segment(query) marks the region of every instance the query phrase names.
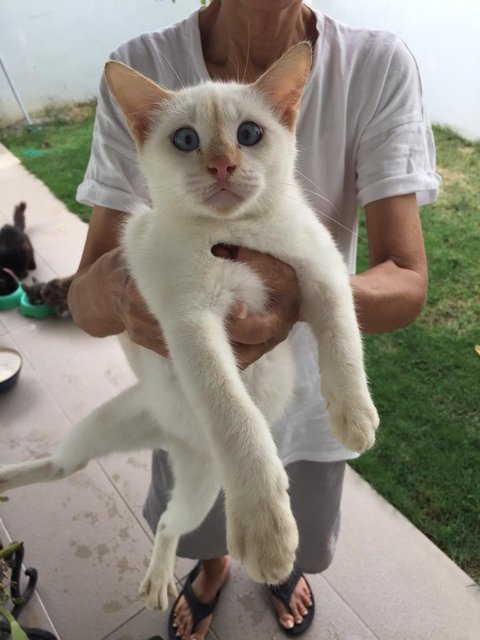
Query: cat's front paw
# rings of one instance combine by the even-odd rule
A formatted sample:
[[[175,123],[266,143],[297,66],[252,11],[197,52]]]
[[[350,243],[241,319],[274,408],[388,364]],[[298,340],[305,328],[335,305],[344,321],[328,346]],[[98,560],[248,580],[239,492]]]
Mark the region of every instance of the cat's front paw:
[[[348,398],[341,400],[329,401],[328,406],[332,428],[335,434],[347,449],[361,453],[374,446],[376,431],[379,425],[379,419],[377,411],[369,395],[367,394],[358,399]]]
[[[291,511],[289,498],[286,488],[269,493],[264,491],[260,497],[258,486],[242,498],[233,501],[236,507],[230,509],[228,497],[226,502],[227,526],[227,545],[231,555],[241,561],[250,578],[260,583],[277,584],[284,581],[292,572],[298,544],[298,532],[296,523]]]
[[[161,567],[157,568],[149,568],[139,587],[139,594],[145,597],[146,607],[149,609],[159,609],[163,611],[167,610],[169,605],[169,596],[176,597],[178,593],[173,573]]]

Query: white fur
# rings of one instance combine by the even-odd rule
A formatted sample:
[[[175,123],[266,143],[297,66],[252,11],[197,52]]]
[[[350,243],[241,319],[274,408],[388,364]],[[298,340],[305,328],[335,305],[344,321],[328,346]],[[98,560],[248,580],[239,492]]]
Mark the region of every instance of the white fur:
[[[94,457],[116,450],[162,446],[170,452],[176,484],[167,509],[159,521],[150,566],[141,587],[149,607],[167,608],[169,594],[175,593],[173,570],[178,537],[200,526],[222,487],[225,494],[229,552],[241,560],[252,579],[273,584],[286,578],[292,569],[299,537],[290,508],[287,477],[276,451],[270,428],[282,414],[294,389],[294,373],[289,339],[240,373],[225,329],[225,319],[234,302],[243,300],[252,312],[264,308],[269,295],[258,276],[247,265],[214,257],[210,248],[217,243],[232,243],[273,255],[295,268],[302,292],[302,310],[317,339],[322,370],[322,392],[327,401],[334,432],[347,447],[360,452],[373,445],[378,418],[369,394],[363,366],[361,342],[346,267],[331,237],[310,209],[294,178],[294,134],[280,123],[259,92],[239,85],[208,84],[181,92],[159,110],[155,126],[142,149],[141,160],[154,203],[154,211],[131,217],[124,231],[124,249],[130,270],[148,306],[161,325],[171,356],[170,361],[123,338],[125,350],[140,383],[100,408],[74,429],[52,459],[0,467],[0,490],[71,474]],[[216,181],[202,164],[202,153],[178,151],[170,142],[172,132],[187,124],[197,129],[204,150],[221,135],[235,143],[237,125],[247,120],[259,123],[265,132],[259,145],[241,148],[241,159],[230,181],[242,200],[239,206],[225,213],[210,207],[203,200]]]

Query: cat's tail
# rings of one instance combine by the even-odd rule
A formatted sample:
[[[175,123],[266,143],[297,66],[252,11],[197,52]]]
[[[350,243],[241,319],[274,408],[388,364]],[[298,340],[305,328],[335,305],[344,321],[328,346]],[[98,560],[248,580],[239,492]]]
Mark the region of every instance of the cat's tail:
[[[22,231],[26,230],[25,229],[25,218],[26,202],[21,202],[15,207],[13,217],[14,222],[14,226]]]

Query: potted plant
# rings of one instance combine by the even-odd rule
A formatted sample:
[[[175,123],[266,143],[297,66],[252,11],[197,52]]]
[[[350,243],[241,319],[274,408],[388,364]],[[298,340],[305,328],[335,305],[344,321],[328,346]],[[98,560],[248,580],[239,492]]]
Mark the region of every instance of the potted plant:
[[[37,581],[37,571],[32,568],[25,569],[25,575],[29,580],[22,593],[20,586],[20,581],[24,551],[23,543],[14,541],[3,548],[0,540],[0,639],[5,640],[57,640],[54,635],[49,632],[39,629],[22,628],[16,619],[34,593]],[[5,497],[0,496],[0,502],[6,501]]]
[[[23,554],[23,544],[20,542],[13,542],[4,548],[0,547],[0,633],[3,633],[6,626],[10,633],[11,640],[29,640],[25,632],[23,631],[13,615],[13,610],[19,604],[16,600],[14,594],[16,586],[13,582],[13,569],[12,564],[17,562],[15,560],[17,553]],[[12,610],[9,606],[10,603],[14,606]]]

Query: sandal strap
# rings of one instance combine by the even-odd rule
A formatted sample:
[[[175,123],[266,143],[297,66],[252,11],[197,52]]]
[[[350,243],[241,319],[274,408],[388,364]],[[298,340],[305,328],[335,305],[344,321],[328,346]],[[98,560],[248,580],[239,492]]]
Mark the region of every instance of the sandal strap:
[[[291,611],[290,606],[290,600],[294,590],[299,580],[303,577],[302,573],[294,569],[286,581],[278,585],[269,585],[269,588],[273,596],[277,598]]]
[[[199,622],[213,613],[218,603],[221,589],[218,591],[214,599],[207,603],[200,602],[192,589],[192,584],[200,571],[201,567],[200,561],[189,574],[183,588],[182,592],[187,602],[193,617],[193,623],[192,632],[195,630],[196,626]]]
[[[304,579],[311,594],[312,601],[312,605],[308,608],[308,612],[301,623],[295,624],[293,628],[288,629],[279,623],[280,628],[285,635],[289,637],[297,637],[304,633],[311,625],[315,615],[315,601],[313,596],[313,592],[305,576],[300,572],[294,569],[286,581],[279,585],[269,585],[269,589],[272,595],[280,600],[286,607],[288,611],[292,614],[290,602],[293,592],[300,578]]]

